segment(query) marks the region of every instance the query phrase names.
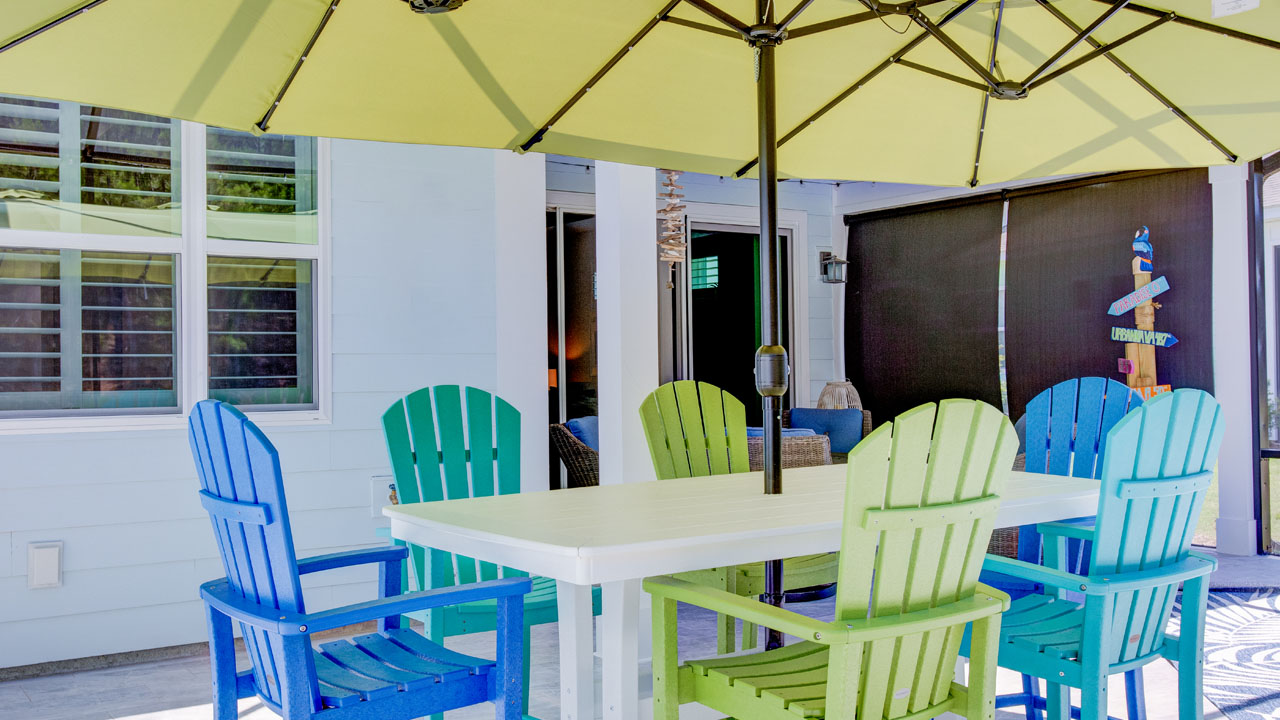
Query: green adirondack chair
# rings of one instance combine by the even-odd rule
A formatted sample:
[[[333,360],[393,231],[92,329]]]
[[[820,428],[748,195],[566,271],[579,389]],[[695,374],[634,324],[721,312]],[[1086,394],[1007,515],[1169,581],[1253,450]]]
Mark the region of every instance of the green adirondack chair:
[[[1018,444],[1013,427],[1000,411],[976,400],[948,400],[919,406],[877,429],[850,452],[839,579],[834,622],[824,622],[719,590],[668,577],[647,579],[643,585],[653,596],[654,719],[678,720],[680,703],[697,702],[740,720],[794,720],[798,718],[829,718],[833,720],[924,719],[950,711],[974,720],[994,718],[996,656],[1001,613],[1008,605],[1008,595],[976,582],[999,502],[998,492],[1009,473]],[[677,601],[693,604],[774,628],[803,640],[772,651],[677,664]],[[967,687],[951,681],[960,642],[970,622],[975,652]]]
[[[443,385],[419,389],[393,404],[381,417],[399,502],[408,503],[520,493],[520,413],[504,400],[478,388]],[[410,591],[430,590],[505,577],[527,576],[526,572],[408,543],[410,572],[406,584]],[[442,645],[446,637],[495,630],[497,622],[497,603],[490,600],[427,610],[410,616],[424,623],[427,638]],[[535,576],[524,603],[524,712],[528,710],[530,626],[557,622],[557,601],[555,580]],[[593,613],[600,614],[600,589],[593,591]]]
[[[1182,389],[1156,396],[1121,419],[1108,434],[1102,463],[1099,507],[1094,529],[1065,523],[1043,523],[1038,530],[1046,537],[1045,566],[989,555],[984,568],[1045,585],[1045,593],[1016,599],[1005,617],[999,649],[999,665],[1048,681],[1047,706],[1049,720],[1066,720],[1071,713],[1068,688],[1081,688],[1081,720],[1106,720],[1108,676],[1134,669],[1163,657],[1177,662],[1180,720],[1199,720],[1202,715],[1202,647],[1209,574],[1217,564],[1212,558],[1188,550],[1206,493],[1210,486],[1222,436],[1221,414],[1215,398],[1200,390]],[[1066,539],[1093,540],[1087,577],[1067,572]],[[1180,638],[1164,634],[1179,583],[1183,584]],[[1066,598],[1066,591],[1085,595],[1082,603]]]
[[[745,406],[731,394],[711,384],[692,381],[677,381],[661,385],[641,403],[640,414],[658,480],[696,477],[749,471]],[[820,554],[784,560],[784,588],[791,602],[829,597],[829,593],[798,592],[836,582],[838,559],[834,554]],[[717,568],[680,574],[680,578],[713,586],[745,596],[759,595],[764,592],[764,562],[735,567]],[[732,616],[720,615],[717,625],[717,647],[720,654],[734,652],[736,643],[736,622]],[[743,623],[742,649],[752,649],[758,644],[755,625]]]

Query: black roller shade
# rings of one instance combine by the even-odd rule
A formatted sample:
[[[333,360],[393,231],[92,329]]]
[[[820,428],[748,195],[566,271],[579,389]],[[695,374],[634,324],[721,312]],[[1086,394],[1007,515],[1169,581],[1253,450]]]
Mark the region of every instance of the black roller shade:
[[[1124,343],[1109,340],[1111,327],[1134,327],[1132,311],[1113,317],[1106,313],[1111,303],[1134,290],[1132,241],[1137,228],[1148,225],[1154,252],[1153,280],[1166,275],[1172,289],[1155,299],[1164,306],[1156,314],[1155,330],[1174,333],[1179,342],[1171,348],[1156,350],[1157,378],[1160,383],[1213,391],[1212,336],[1212,205],[1206,170],[1195,169],[1084,184],[1079,182],[1057,189],[1013,196],[1009,200],[1007,259],[1006,327],[1008,391],[1011,417],[1020,417],[1028,401],[1042,390],[1067,378],[1095,375],[1125,381],[1116,361],[1124,355]]]
[[[1003,202],[999,197],[957,206],[929,206],[917,211],[901,211],[849,217],[849,278],[846,288],[846,372],[878,424],[922,403],[948,398],[977,398],[1000,408],[997,323],[999,255]]]

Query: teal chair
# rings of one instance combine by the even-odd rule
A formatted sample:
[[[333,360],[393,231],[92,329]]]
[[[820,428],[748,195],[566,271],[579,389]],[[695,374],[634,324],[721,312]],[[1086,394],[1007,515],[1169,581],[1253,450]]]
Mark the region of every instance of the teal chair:
[[[1211,557],[1190,551],[1191,540],[1211,481],[1222,437],[1221,413],[1216,399],[1201,390],[1183,389],[1160,395],[1128,413],[1106,435],[1106,453],[1101,459],[1099,504],[1095,524],[1043,523],[1037,529],[1047,540],[1043,565],[988,555],[983,569],[1041,584],[1045,591],[1016,599],[1002,620],[998,665],[1046,680],[1048,720],[1065,720],[1074,714],[1069,702],[1069,687],[1081,689],[1081,720],[1106,720],[1108,676],[1136,669],[1163,657],[1177,662],[1180,720],[1200,720],[1202,713],[1203,636],[1209,574],[1217,565]],[[1087,574],[1067,572],[1067,539],[1091,542]],[[1164,633],[1180,583],[1182,587],[1181,635],[1175,638]]]
[[[1132,409],[1140,406],[1144,400],[1138,392],[1113,379],[1098,377],[1082,377],[1060,382],[1042,391],[1027,403],[1025,414],[1019,422],[1026,471],[1073,477],[1097,478],[1101,470],[1107,435],[1113,426]],[[1026,720],[1038,720],[1047,703],[1035,678],[1023,675],[1021,693],[998,696],[996,708],[1024,706]],[[1141,668],[1125,673],[1128,720],[1145,720],[1144,688]],[[980,580],[1005,592],[1015,599],[1042,591],[1037,584],[985,571]],[[1042,563],[1042,541],[1036,525],[1027,525],[1018,529],[1018,559],[1037,564]],[[1070,537],[1066,543],[1067,564],[1060,568],[1078,574],[1087,574],[1090,542]],[[1093,527],[1094,517],[1072,520],[1082,530]]]
[[[520,414],[512,405],[482,389],[445,385],[419,389],[393,404],[381,417],[394,478],[399,503],[427,502],[518,493],[520,489]],[[418,591],[462,585],[504,577],[527,576],[526,572],[408,543],[409,561],[408,590]],[[428,640],[443,644],[446,637],[495,630],[498,620],[497,605],[493,600],[429,609],[409,616],[424,623]],[[558,621],[556,581],[536,576],[524,602],[524,710],[527,714],[529,671],[529,627]],[[600,614],[600,588],[593,588],[593,613]]]

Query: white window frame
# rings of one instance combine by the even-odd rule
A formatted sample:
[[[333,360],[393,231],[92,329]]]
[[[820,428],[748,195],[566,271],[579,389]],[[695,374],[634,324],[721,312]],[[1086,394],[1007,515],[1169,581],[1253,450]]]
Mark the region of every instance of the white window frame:
[[[207,189],[205,124],[177,120],[180,124],[181,146],[180,168],[182,209],[181,237],[133,236],[0,228],[0,247],[146,253],[174,255],[178,266],[177,335],[179,409],[172,413],[112,415],[97,414],[0,418],[0,435],[122,430],[170,430],[183,428],[195,403],[208,397],[208,327],[207,256],[220,256],[301,259],[313,261],[315,390],[316,409],[256,411],[247,405],[245,414],[260,426],[301,426],[331,423],[332,389],[331,316],[331,207],[330,140],[317,138],[316,176],[318,241],[313,245],[242,240],[221,240],[207,238],[206,200]]]

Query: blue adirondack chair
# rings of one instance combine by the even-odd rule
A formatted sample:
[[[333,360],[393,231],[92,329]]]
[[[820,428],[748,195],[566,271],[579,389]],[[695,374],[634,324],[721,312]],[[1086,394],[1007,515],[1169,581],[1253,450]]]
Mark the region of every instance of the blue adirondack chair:
[[[1200,720],[1202,713],[1202,646],[1209,573],[1216,567],[1214,559],[1189,550],[1206,492],[1211,483],[1222,435],[1221,415],[1217,401],[1202,390],[1182,389],[1155,397],[1119,420],[1106,436],[1106,453],[1101,457],[1099,506],[1094,528],[1070,523],[1041,524],[1040,533],[1052,539],[1045,551],[1045,566],[989,555],[983,568],[1044,585],[1045,592],[1016,599],[1002,621],[999,665],[1047,680],[1047,708],[1050,720],[1063,720],[1075,714],[1069,704],[1069,687],[1081,688],[1080,717],[1086,720],[1106,720],[1108,676],[1137,668],[1162,657],[1177,661],[1180,720]],[[1087,575],[1067,571],[1066,539],[1091,541]],[[1179,584],[1183,583],[1181,633],[1177,638],[1164,633]],[[1082,603],[1068,598],[1067,592],[1084,594]]]
[[[478,388],[442,385],[418,390],[392,404],[381,418],[399,501],[405,503],[520,493],[520,413],[503,399]],[[407,580],[411,590],[420,591],[495,579],[500,575],[497,565],[410,544]],[[439,607],[408,615],[425,623],[427,638],[441,644],[447,637],[494,630],[498,609],[492,600]],[[536,576],[524,601],[524,694],[527,712],[529,672],[529,626],[557,622],[558,612],[555,580]],[[601,608],[600,588],[593,589],[593,612],[598,615]],[[502,577],[520,577],[528,573],[507,567],[501,568]]]
[[[512,578],[419,593],[401,594],[401,566],[408,554],[403,547],[387,547],[333,554],[296,560],[277,451],[258,428],[234,407],[215,400],[199,401],[189,417],[189,439],[201,484],[200,499],[210,516],[227,577],[201,585],[209,626],[215,720],[234,720],[237,716],[237,699],[257,695],[268,707],[289,720],[318,717],[359,720],[410,718],[491,701],[499,720],[520,720],[522,713],[523,596],[531,587],[528,578]],[[470,657],[435,644],[403,625],[403,613],[487,600],[497,602],[496,661]],[[336,609],[309,613],[305,610],[299,575],[374,562],[379,565],[380,599]],[[311,646],[310,634],[377,619],[379,631]],[[232,623],[238,621],[252,667],[237,674]]]
[[[1142,405],[1142,396],[1122,383],[1102,377],[1085,377],[1061,382],[1041,392],[1028,403],[1021,422],[1027,471],[1064,476],[1098,478],[1107,435],[1113,426],[1132,409]],[[1034,678],[1024,675],[1022,679],[1023,692],[997,697],[997,708],[1024,706],[1027,720],[1037,720],[1047,701]],[[1125,674],[1129,720],[1143,720],[1145,716],[1144,693],[1141,669],[1134,669]],[[1042,563],[1042,538],[1036,526],[1030,525],[1019,528],[1018,560],[1038,564]],[[1034,583],[985,571],[981,581],[1002,590],[1015,599],[1038,592],[1040,588]],[[1086,575],[1091,542],[1070,536],[1067,541],[1065,570]],[[1081,533],[1093,526],[1094,517],[1067,521]]]

